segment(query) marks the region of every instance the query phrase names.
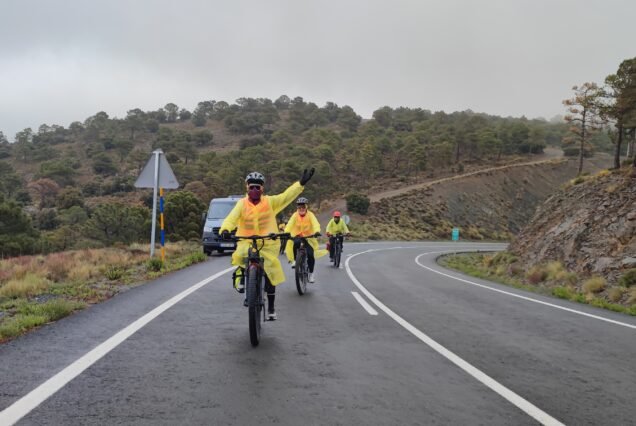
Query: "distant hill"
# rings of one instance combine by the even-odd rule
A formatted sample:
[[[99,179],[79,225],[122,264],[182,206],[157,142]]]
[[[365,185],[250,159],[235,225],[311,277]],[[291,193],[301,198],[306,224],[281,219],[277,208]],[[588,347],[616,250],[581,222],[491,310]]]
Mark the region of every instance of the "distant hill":
[[[316,167],[316,176],[305,193],[317,207],[324,200],[345,193],[365,193],[385,182],[406,183],[440,173],[459,173],[468,168],[540,153],[547,144],[559,144],[566,129],[564,124],[522,118],[500,117],[467,111],[448,113],[417,108],[379,108],[371,119],[363,121],[352,108],[328,102],[321,107],[300,97],[281,96],[277,100],[242,98],[232,104],[222,101],[202,101],[192,112],[170,103],[154,111],[130,110],[125,118],[115,118],[101,112],[69,126],[43,125],[36,130],[26,129],[17,134],[11,144],[0,133],[0,203],[7,204],[6,210],[28,226],[0,229],[0,240],[23,241],[6,254],[52,251],[80,246],[109,245],[127,236],[147,235],[146,220],[150,203],[148,191],[136,191],[133,182],[154,148],[162,148],[181,185],[180,191],[189,191],[195,199],[169,194],[168,231],[171,238],[196,238],[197,218],[211,197],[243,192],[243,178],[249,171],[259,170],[267,176],[267,191],[275,194],[297,179],[305,167]],[[138,217],[125,232],[112,232],[102,221],[113,217]],[[180,230],[182,212],[191,222],[185,232]],[[175,203],[188,202],[189,213]],[[15,236],[24,230],[24,240]]]

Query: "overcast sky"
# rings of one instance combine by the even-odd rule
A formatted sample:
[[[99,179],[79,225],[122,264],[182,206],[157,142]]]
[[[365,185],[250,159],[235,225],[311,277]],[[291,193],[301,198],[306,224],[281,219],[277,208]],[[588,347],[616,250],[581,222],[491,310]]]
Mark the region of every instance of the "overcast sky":
[[[131,109],[155,110],[171,101],[190,110],[201,100],[235,100],[240,97],[300,96],[321,106],[328,100],[351,106],[366,119],[380,106],[406,106],[448,111],[469,109],[490,114],[549,118],[564,111],[560,100],[570,96],[572,86],[587,81],[602,83],[606,75],[615,72],[621,60],[636,56],[636,1],[534,0],[440,0],[436,1],[414,0],[315,0],[149,1],[90,0],[0,0],[0,130],[12,141],[16,132],[28,126],[36,130],[42,123],[67,126],[101,111],[121,118]]]

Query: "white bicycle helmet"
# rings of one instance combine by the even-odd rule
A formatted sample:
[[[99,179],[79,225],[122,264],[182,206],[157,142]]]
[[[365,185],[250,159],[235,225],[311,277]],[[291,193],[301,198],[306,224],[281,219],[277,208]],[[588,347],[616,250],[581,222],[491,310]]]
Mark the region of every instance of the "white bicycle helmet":
[[[263,185],[264,185],[265,181],[265,179],[264,175],[258,172],[250,172],[246,177],[245,182],[248,184],[253,183],[257,183]]]

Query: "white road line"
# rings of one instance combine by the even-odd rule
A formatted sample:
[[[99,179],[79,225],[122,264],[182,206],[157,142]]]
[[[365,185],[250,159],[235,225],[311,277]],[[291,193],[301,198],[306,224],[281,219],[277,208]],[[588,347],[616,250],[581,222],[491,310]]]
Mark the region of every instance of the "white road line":
[[[358,292],[353,291],[351,292],[354,297],[370,315],[378,315],[378,312],[369,305],[362,297]]]
[[[155,308],[109,338],[71,364],[4,410],[0,414],[0,425],[12,425],[26,415],[84,371],[162,313],[195,291],[228,272],[232,271],[235,267],[231,267],[203,280],[187,289]]]
[[[403,327],[423,342],[460,368],[477,380],[544,425],[564,425],[562,423],[503,385],[499,383],[487,375],[435,341],[405,320],[386,306],[373,295],[356,279],[351,270],[349,263],[355,256],[377,250],[370,250],[357,253],[346,259],[345,266],[348,274],[354,283],[366,297],[370,300],[381,310]]]
[[[502,290],[468,280],[442,272],[426,266],[419,262],[419,258],[425,255],[434,253],[423,253],[415,258],[415,262],[420,266],[430,271],[462,282],[476,286],[496,292],[528,301],[540,304],[591,318],[622,326],[633,329],[636,329],[636,325],[631,324],[618,321],[566,307],[551,303],[514,293]]]

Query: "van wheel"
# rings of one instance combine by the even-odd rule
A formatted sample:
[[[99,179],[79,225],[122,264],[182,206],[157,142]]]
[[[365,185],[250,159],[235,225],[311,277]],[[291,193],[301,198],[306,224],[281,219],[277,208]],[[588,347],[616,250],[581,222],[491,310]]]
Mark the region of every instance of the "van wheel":
[[[203,253],[208,256],[212,255],[211,254],[211,251],[209,251],[205,249],[203,249]]]
[[[225,253],[224,252],[224,249],[218,249],[218,253],[221,254]]]

